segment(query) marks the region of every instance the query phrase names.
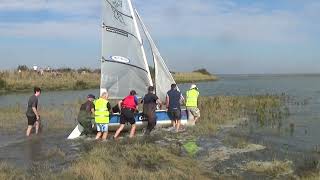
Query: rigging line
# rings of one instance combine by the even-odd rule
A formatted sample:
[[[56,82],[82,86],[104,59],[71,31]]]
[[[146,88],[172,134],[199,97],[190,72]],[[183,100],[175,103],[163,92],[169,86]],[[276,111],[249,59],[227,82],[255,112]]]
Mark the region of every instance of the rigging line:
[[[138,69],[142,70],[148,73],[148,71],[138,66],[136,66],[134,65],[121,62],[110,60],[108,60],[103,57],[102,58],[102,62],[109,62],[121,64],[126,65],[137,68]]]
[[[116,12],[117,10],[117,14],[118,13],[125,16],[130,18],[133,19],[133,17],[129,15],[123,13],[116,8],[113,4],[108,1],[110,0],[105,0]]]

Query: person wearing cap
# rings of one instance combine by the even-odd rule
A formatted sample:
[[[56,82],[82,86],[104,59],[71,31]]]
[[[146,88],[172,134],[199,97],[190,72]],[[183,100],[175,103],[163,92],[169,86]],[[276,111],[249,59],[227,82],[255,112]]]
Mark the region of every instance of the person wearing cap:
[[[136,127],[135,122],[134,114],[138,107],[138,101],[137,94],[135,90],[131,90],[129,95],[122,100],[118,102],[118,106],[120,110],[121,113],[120,118],[120,126],[117,130],[114,136],[114,139],[116,139],[119,135],[123,129],[126,123],[130,123],[131,125],[130,136],[128,137],[133,138],[134,136]]]
[[[111,106],[109,102],[108,101],[108,94],[107,92],[103,92],[98,100],[94,101],[95,109],[94,113],[96,126],[97,130],[96,138],[95,139],[97,140],[101,138],[103,139],[101,140],[105,140],[107,139],[108,131],[108,126],[110,118],[111,110]]]
[[[181,120],[181,102],[185,101],[184,100],[184,98],[182,95],[180,91],[178,91],[176,83],[171,85],[171,90],[168,91],[166,97],[166,103],[168,115],[171,120],[172,124],[172,128],[176,130],[176,132],[179,132],[180,128]]]
[[[87,101],[81,105],[77,120],[82,127],[83,125],[84,130],[83,130],[82,134],[88,135],[92,133],[93,133],[92,124],[93,121],[94,105],[95,96],[91,94],[90,93],[87,97]]]
[[[161,105],[162,103],[159,98],[155,95],[154,88],[153,86],[149,86],[148,89],[148,93],[144,96],[142,100],[143,106],[143,116],[148,120],[148,124],[146,132],[145,130],[145,135],[149,135],[156,125],[156,114],[155,112],[157,108],[157,104],[159,104],[161,110]]]
[[[194,84],[192,84],[190,88],[186,93],[186,106],[188,114],[188,124],[191,125],[195,125],[195,123],[199,120],[200,116],[200,111],[198,107],[198,100],[199,94],[200,94],[196,85]]]

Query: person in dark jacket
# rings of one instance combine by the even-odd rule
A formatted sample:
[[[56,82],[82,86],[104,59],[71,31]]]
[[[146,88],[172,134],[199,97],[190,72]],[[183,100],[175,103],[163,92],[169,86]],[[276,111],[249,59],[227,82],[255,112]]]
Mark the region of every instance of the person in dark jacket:
[[[83,130],[82,134],[88,135],[93,133],[92,123],[94,119],[93,115],[94,111],[94,104],[95,96],[91,94],[90,93],[87,97],[87,101],[81,105],[77,120],[82,127],[83,125],[84,130]]]
[[[149,135],[156,125],[156,114],[155,112],[157,108],[157,104],[159,104],[161,110],[161,104],[162,104],[159,98],[155,95],[154,88],[153,86],[149,86],[148,89],[148,93],[144,96],[142,101],[143,105],[143,116],[148,120],[148,124],[147,129],[145,133],[145,135]]]
[[[122,100],[118,102],[118,105],[121,112],[120,119],[120,126],[117,130],[114,136],[114,139],[116,139],[119,135],[123,129],[126,123],[130,123],[131,125],[130,136],[128,137],[133,138],[135,133],[136,127],[134,115],[135,111],[137,111],[138,105],[138,98],[136,97],[136,93],[137,94],[135,90],[131,90],[129,95]]]

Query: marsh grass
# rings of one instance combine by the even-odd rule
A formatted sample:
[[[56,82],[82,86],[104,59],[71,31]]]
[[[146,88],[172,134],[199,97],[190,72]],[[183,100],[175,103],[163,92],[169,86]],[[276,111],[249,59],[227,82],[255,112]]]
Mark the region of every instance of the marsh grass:
[[[199,72],[176,72],[178,73],[174,73],[173,76],[176,82],[179,83],[192,83],[204,81],[214,81],[219,79],[216,76],[208,74],[204,74]]]
[[[275,160],[268,162],[254,161],[248,162],[246,165],[246,170],[251,171],[257,173],[262,173],[269,176],[273,177],[277,177],[283,175],[291,174],[293,172],[292,167],[292,162],[290,161],[282,161]]]
[[[247,138],[234,136],[228,135],[226,135],[228,136],[223,139],[223,143],[226,145],[228,145],[234,148],[242,149],[247,147],[249,144],[249,142],[245,139]]]
[[[197,164],[196,161],[186,157],[182,157],[170,151],[170,149],[158,147],[153,144],[146,144],[133,141],[135,142],[123,144],[119,143],[115,144],[111,143],[101,144],[96,147],[87,154],[82,157],[78,162],[74,164],[67,170],[62,173],[61,177],[65,179],[196,179],[208,179],[207,172],[203,171]]]
[[[310,172],[306,174],[299,178],[302,180],[319,180],[320,178],[320,170],[316,171],[318,172]]]
[[[198,124],[194,127],[188,128],[186,133],[172,133],[161,131],[148,138],[136,138],[132,140],[125,139],[120,141],[84,143],[86,151],[82,152],[80,158],[73,163],[66,169],[58,173],[52,173],[50,168],[43,168],[35,169],[32,173],[8,168],[4,171],[0,171],[0,177],[10,177],[8,172],[13,171],[12,175],[16,174],[23,177],[33,177],[30,179],[137,179],[214,179],[218,176],[200,166],[193,156],[183,155],[183,145],[189,141],[194,141],[198,136],[205,135],[212,135],[217,132],[219,126],[234,119],[251,116],[258,117],[262,114],[266,117],[279,113],[276,109],[281,107],[281,102],[278,97],[268,96],[240,97],[234,97],[220,96],[218,97],[201,97],[199,107],[201,110],[201,118]],[[74,121],[65,121],[65,119],[75,119],[80,105],[80,102],[76,102],[57,107],[45,108],[40,109],[41,116],[48,124],[48,130],[61,129],[74,125]],[[24,115],[24,109],[18,106],[14,106],[7,109],[0,109],[0,112],[7,112],[9,118],[12,114],[12,123],[20,124],[22,117],[22,122],[26,122]],[[58,149],[54,149],[48,152],[48,157],[66,157],[65,153]],[[281,166],[265,172],[276,174],[274,169],[281,169]],[[158,144],[165,138],[166,140],[165,145]],[[264,119],[268,122],[268,117]]]
[[[6,71],[2,72],[1,79],[4,80],[4,85],[3,89],[9,92],[32,91],[33,87],[36,86],[41,87],[42,89],[47,91],[52,90],[62,90],[83,89],[98,88],[100,84],[100,73],[86,73],[84,74],[76,72],[71,71],[62,73],[58,75],[51,73],[44,73],[42,76],[37,73],[32,71],[24,71],[20,72],[20,73],[16,71],[12,72]]]
[[[101,74],[96,72],[91,72],[83,73],[70,70],[72,71],[64,71],[57,74],[49,72],[44,72],[43,76],[33,71],[24,71],[20,72],[16,71],[4,71],[0,72],[0,92],[21,92],[32,91],[33,87],[37,86],[47,91],[56,90],[72,90],[85,89],[98,88],[100,85]],[[216,76],[204,74],[199,72],[188,72],[184,73],[178,73],[172,74],[177,83],[199,82],[202,81],[211,81],[219,79]]]
[[[16,179],[22,180],[26,180],[27,178],[27,177],[24,171],[17,169],[5,163],[0,163],[0,179],[7,180],[18,180]]]
[[[221,124],[242,118],[253,118],[262,124],[273,123],[279,122],[280,118],[284,118],[283,105],[279,96],[272,96],[266,95],[264,96],[256,96],[244,97],[228,96],[206,97],[201,97],[199,102],[199,108],[201,112],[201,117],[198,124],[193,128],[191,128],[192,133],[196,135],[201,135],[214,134]]]

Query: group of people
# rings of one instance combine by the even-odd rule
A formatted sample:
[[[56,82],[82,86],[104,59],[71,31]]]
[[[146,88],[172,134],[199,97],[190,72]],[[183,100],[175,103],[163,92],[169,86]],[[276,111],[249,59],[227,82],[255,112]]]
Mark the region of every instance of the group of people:
[[[143,104],[143,118],[147,120],[148,124],[144,135],[149,135],[156,125],[157,119],[156,112],[157,108],[161,109],[162,105],[166,105],[168,115],[172,123],[172,129],[179,133],[181,126],[181,104],[185,103],[188,114],[188,124],[193,125],[197,122],[200,116],[200,111],[198,107],[198,102],[199,92],[196,85],[192,84],[190,88],[186,93],[186,100],[177,88],[176,84],[172,84],[170,89],[167,93],[166,98],[166,102],[162,102],[155,94],[155,89],[152,85],[148,87],[148,93],[139,101],[135,90],[131,90],[128,96],[118,102],[116,106],[112,108],[110,103],[108,100],[108,92],[103,92],[99,98],[95,100],[95,96],[90,93],[87,97],[87,101],[81,105],[77,120],[84,128],[82,133],[87,135],[97,132],[96,139],[106,140],[108,135],[108,126],[110,119],[110,115],[113,113],[120,112],[120,125],[112,138],[117,139],[124,128],[126,123],[131,123],[130,138],[134,137],[136,129],[135,114],[138,110],[139,103]],[[37,135],[39,130],[40,118],[37,106],[38,106],[38,97],[41,93],[41,89],[35,86],[34,90],[34,94],[29,98],[27,112],[28,126],[26,135],[29,136],[32,128],[35,126]]]

